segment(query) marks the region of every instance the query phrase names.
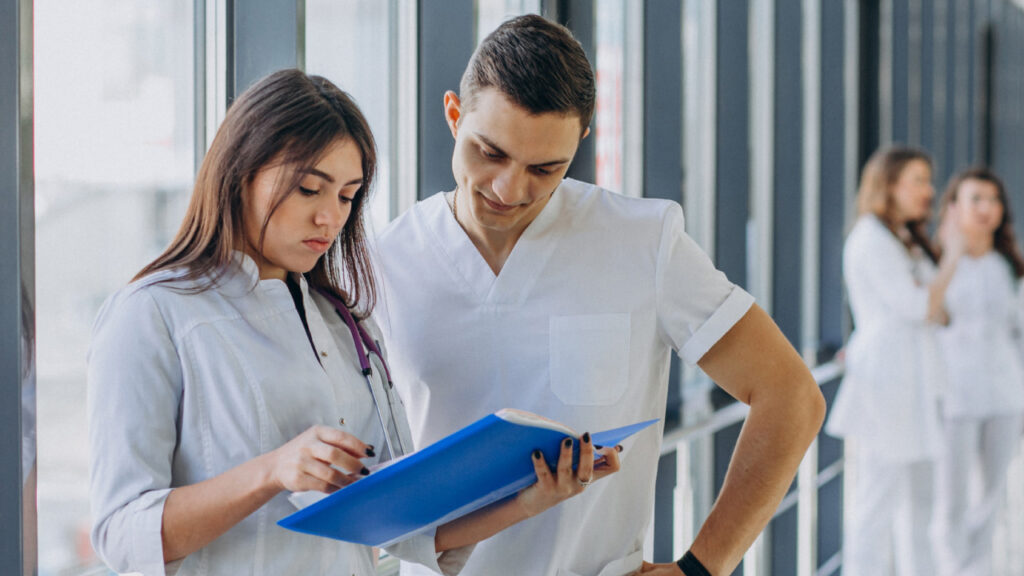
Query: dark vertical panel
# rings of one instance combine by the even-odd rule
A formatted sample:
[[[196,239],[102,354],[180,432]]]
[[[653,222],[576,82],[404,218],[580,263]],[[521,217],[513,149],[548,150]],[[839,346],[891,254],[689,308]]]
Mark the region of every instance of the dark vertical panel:
[[[829,359],[843,345],[843,300],[841,251],[844,235],[845,183],[845,89],[844,82],[845,56],[844,52],[845,24],[844,5],[840,2],[823,1],[821,5],[821,51],[820,70],[821,92],[820,175],[819,231],[819,356],[822,361]]]
[[[965,163],[973,163],[976,158],[976,127],[977,117],[975,112],[978,104],[978,71],[977,62],[978,28],[976,24],[976,11],[977,4],[976,0],[961,0],[966,6],[967,18],[968,22],[966,44],[963,48],[967,54],[966,64],[967,68],[965,80],[966,84],[966,105],[965,132],[962,137],[966,140]]]
[[[920,13],[921,19],[920,26],[922,31],[920,59],[921,65],[921,78],[920,140],[921,146],[924,150],[932,151],[934,144],[933,122],[934,110],[934,23],[935,9],[934,2],[929,0],[921,2]]]
[[[860,22],[859,28],[861,36],[859,46],[859,61],[858,88],[860,107],[858,115],[860,123],[858,166],[862,166],[879,145],[879,87],[878,83],[879,73],[879,0],[865,0],[858,3]]]
[[[716,498],[721,491],[732,455],[742,427],[742,423],[736,423],[713,434],[714,472],[714,493]],[[741,562],[730,576],[743,576],[743,563]]]
[[[580,42],[593,68],[596,66],[596,37],[594,7],[594,0],[560,0],[557,11],[559,22],[571,30],[576,39]],[[596,157],[595,142],[596,124],[591,122],[591,135],[582,141],[575,157],[567,173],[568,177],[587,182],[594,182],[596,177]]]
[[[23,517],[23,512],[35,515],[34,505],[23,509],[25,492],[33,489],[23,484],[22,404],[23,378],[32,360],[22,355],[26,342],[30,350],[34,345],[31,335],[35,320],[29,313],[34,295],[34,225],[32,175],[31,69],[32,39],[31,2],[24,0],[0,0],[0,304],[0,392],[0,486],[5,487],[0,496],[0,564],[11,574],[21,574],[25,566],[34,566],[36,550],[26,542],[34,542],[35,538],[25,534],[22,527],[34,524],[31,518]]]
[[[429,2],[420,0],[418,12],[418,82],[419,86],[418,135],[419,176],[418,197],[422,199],[442,190],[450,190],[455,187],[450,165],[455,144],[443,115],[443,95],[448,90],[458,92],[460,79],[474,48],[475,13],[473,0],[450,0],[443,2]]]
[[[677,468],[676,454],[673,452],[660,457],[656,479],[656,486],[653,535],[654,539],[653,561],[660,563],[674,562],[673,554],[674,492],[676,486]]]
[[[943,173],[934,175],[935,182],[944,182],[960,163],[957,154],[957,140],[964,136],[958,128],[957,116],[958,94],[957,78],[963,74],[963,70],[958,70],[956,54],[960,48],[959,35],[957,29],[957,16],[960,11],[955,0],[949,0],[947,7],[946,77],[946,94],[945,149],[944,153],[945,163]]]
[[[818,493],[817,520],[817,550],[819,567],[826,562],[841,550],[843,530],[843,475],[839,475],[820,487]]]
[[[976,92],[974,113],[975,125],[975,142],[973,162],[987,165],[991,163],[991,139],[992,129],[991,125],[992,87],[992,39],[991,4],[989,0],[977,0],[975,7],[975,40]]]
[[[801,44],[802,32],[802,8],[800,0],[776,0],[775,31],[776,52],[774,65],[775,79],[773,164],[774,214],[773,236],[772,315],[783,332],[796,347],[801,345],[801,290],[803,211],[802,171],[803,151],[803,109]]]
[[[682,57],[682,4],[676,0],[646,0],[644,11],[644,112],[643,177],[644,196],[667,199],[682,203],[683,105]],[[680,406],[682,398],[680,386],[681,374],[679,357],[672,355],[665,426],[667,430],[680,424]]]
[[[843,441],[835,437],[829,435],[822,430],[818,436],[818,472],[820,472],[836,462],[844,456],[844,446]],[[837,378],[820,386],[826,402],[828,414],[830,414],[841,380]]]
[[[993,81],[997,95],[993,103],[995,119],[994,124],[993,167],[1004,180],[1009,194],[1019,241],[1024,227],[1024,162],[1020,162],[1021,152],[1024,148],[1024,80],[1024,10],[1005,0],[1002,4],[1003,16],[997,19],[993,45],[993,56],[996,75]]]
[[[769,572],[772,576],[797,576],[797,553],[798,507],[794,505],[774,518],[769,524],[770,564],[771,568]]]
[[[270,0],[228,1],[230,13],[228,19],[232,24],[232,31],[228,38],[232,76],[228,82],[228,102],[262,77],[274,71],[298,66],[298,6],[296,2],[277,2]]]
[[[892,138],[894,142],[905,143],[909,141],[908,119],[909,103],[909,58],[909,0],[892,0],[892,15],[891,30],[892,44],[891,77],[892,93],[891,97],[892,117]]]
[[[715,199],[716,203],[715,230],[715,263],[732,281],[740,285],[746,285],[746,228],[749,215],[750,171],[749,134],[749,91],[748,2],[744,0],[718,3],[716,30],[716,174]]]

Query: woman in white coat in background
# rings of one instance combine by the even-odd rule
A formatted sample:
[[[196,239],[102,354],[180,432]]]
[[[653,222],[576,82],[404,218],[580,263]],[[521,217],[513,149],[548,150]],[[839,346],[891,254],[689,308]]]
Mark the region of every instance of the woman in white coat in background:
[[[993,574],[992,549],[996,511],[1002,500],[1008,467],[1019,445],[1024,399],[1024,367],[1021,360],[1019,279],[1024,275],[1024,260],[1017,245],[1005,189],[999,178],[987,169],[975,168],[953,175],[941,201],[943,226],[957,226],[963,235],[966,251],[957,268],[946,295],[946,307],[950,316],[950,326],[939,331],[942,355],[948,375],[942,401],[945,438],[937,476],[936,547],[939,575],[988,576]],[[968,482],[973,476],[979,480],[976,486]]]
[[[936,387],[942,376],[937,364],[933,325],[947,321],[942,302],[959,255],[955,233],[948,232],[948,247],[939,261],[924,231],[934,195],[929,156],[918,150],[892,147],[874,153],[863,170],[857,199],[859,218],[845,241],[843,258],[844,272],[855,328],[846,350],[846,373],[825,430],[848,439],[848,460],[855,475],[853,506],[847,510],[843,549],[843,576],[883,576],[893,571],[901,575],[934,575],[930,530],[932,516],[934,463],[939,453],[941,434]]]

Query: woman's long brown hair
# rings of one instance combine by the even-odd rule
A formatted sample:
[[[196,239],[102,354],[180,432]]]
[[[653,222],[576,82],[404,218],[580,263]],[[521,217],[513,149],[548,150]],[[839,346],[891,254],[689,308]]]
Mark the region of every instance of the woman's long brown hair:
[[[275,163],[295,167],[278,182],[275,197],[262,224],[256,248],[261,253],[269,219],[289,195],[297,189],[304,169],[312,168],[333,143],[349,139],[359,148],[362,160],[363,183],[354,198],[349,218],[332,247],[306,276],[311,285],[325,288],[338,296],[361,315],[368,315],[375,305],[377,292],[366,242],[362,216],[376,171],[376,146],[367,121],[350,96],[324,78],[293,70],[282,70],[263,78],[238,97],[230,107],[199,170],[190,203],[178,233],[166,250],[137,274],[133,281],[166,269],[184,269],[175,279],[198,281],[197,292],[209,289],[231,265],[234,250],[244,242],[243,195],[259,171]]]
[[[873,214],[889,228],[895,236],[900,237],[898,226],[895,217],[895,200],[893,194],[893,189],[901,174],[909,163],[916,160],[923,161],[931,168],[931,159],[925,152],[914,148],[896,146],[877,150],[869,159],[862,170],[857,199],[858,214]],[[912,244],[917,244],[933,262],[938,262],[938,252],[929,240],[927,232],[927,218],[919,221],[907,221],[905,226]]]
[[[991,183],[996,187],[999,201],[1003,209],[1002,221],[994,232],[993,245],[994,249],[1005,258],[1012,268],[1017,278],[1024,277],[1024,260],[1018,245],[1013,225],[1013,220],[1007,194],[1002,180],[986,167],[972,167],[953,175],[948,184],[941,199],[940,222],[951,204],[956,201],[961,186],[965,181],[974,180]]]

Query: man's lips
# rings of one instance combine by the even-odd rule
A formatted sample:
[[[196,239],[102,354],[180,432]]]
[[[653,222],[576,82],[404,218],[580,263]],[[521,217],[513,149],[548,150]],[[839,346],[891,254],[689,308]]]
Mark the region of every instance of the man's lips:
[[[485,196],[481,195],[483,199],[487,206],[493,210],[501,212],[506,212],[514,209],[517,207],[514,205],[507,205],[493,201],[489,199]]]

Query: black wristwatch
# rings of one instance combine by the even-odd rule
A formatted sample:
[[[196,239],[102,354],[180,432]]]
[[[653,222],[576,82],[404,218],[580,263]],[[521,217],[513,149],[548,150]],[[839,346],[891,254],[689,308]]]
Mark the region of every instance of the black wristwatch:
[[[686,576],[711,576],[710,572],[706,569],[702,563],[695,557],[691,551],[687,551],[676,563]]]

